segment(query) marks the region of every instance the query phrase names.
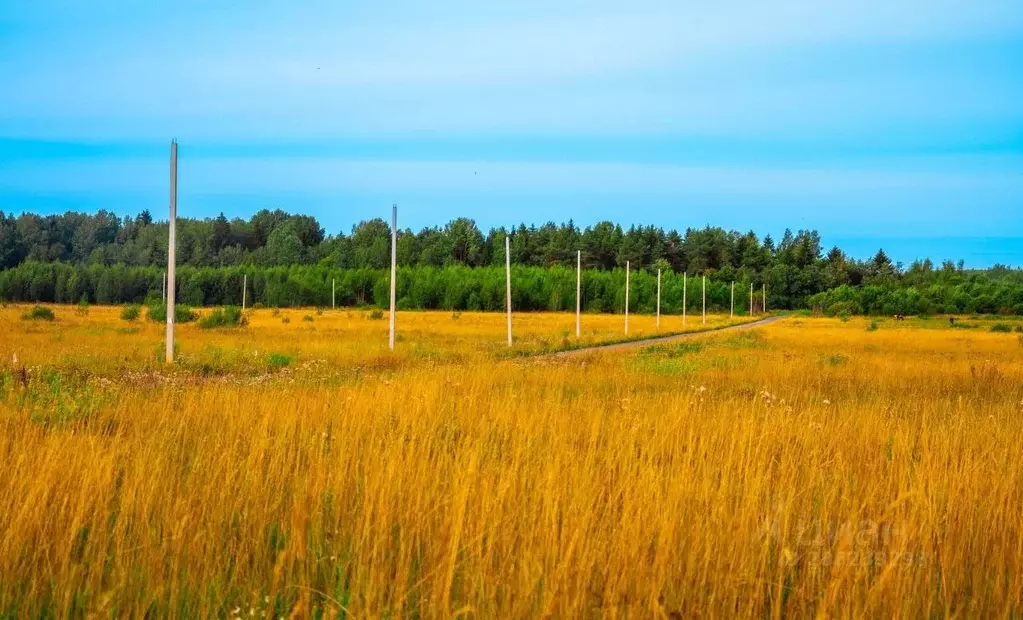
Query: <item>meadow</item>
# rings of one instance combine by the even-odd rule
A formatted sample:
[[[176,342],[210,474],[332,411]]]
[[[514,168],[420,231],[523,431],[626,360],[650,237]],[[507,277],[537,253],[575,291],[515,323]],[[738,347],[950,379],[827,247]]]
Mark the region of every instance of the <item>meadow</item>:
[[[162,324],[119,319],[120,309],[54,306],[56,321],[22,319],[27,306],[8,306],[0,314],[0,617],[540,617],[1019,616],[1023,611],[1023,345],[1018,321],[963,317],[955,330],[943,319],[830,319],[791,317],[756,329],[705,334],[667,345],[559,359],[536,354],[576,345],[572,314],[517,314],[515,353],[505,348],[503,314],[398,313],[398,351],[386,349],[387,321],[360,310],[256,310],[245,327],[203,330],[191,324],[179,328],[180,362],[170,369],[161,364]],[[621,339],[622,316],[584,315],[584,343]],[[631,335],[653,334],[654,317],[632,316]],[[661,332],[680,330],[680,317],[664,317]],[[727,325],[728,316],[713,316],[711,326]]]

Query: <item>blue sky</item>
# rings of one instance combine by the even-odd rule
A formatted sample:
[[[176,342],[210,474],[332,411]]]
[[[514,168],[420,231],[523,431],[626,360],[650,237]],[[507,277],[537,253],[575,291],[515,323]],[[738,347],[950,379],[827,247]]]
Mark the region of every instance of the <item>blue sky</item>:
[[[182,214],[243,216],[265,206],[315,214],[330,232],[345,231],[362,218],[387,215],[390,203],[400,204],[401,225],[416,228],[466,215],[483,226],[571,219],[584,226],[602,219],[682,228],[708,224],[777,235],[786,227],[819,229],[825,239],[866,257],[882,245],[898,260],[965,258],[970,265],[1023,264],[1023,12],[1018,1],[893,0],[666,2],[303,2],[93,2],[0,0],[0,209],[13,212],[111,209],[129,215],[147,207],[158,217],[166,214],[168,141],[175,136],[181,144],[179,206]]]

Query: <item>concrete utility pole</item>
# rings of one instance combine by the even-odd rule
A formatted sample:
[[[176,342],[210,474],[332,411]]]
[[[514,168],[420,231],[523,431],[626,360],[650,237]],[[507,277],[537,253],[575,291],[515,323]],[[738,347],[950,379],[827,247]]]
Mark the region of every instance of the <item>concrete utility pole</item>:
[[[683,291],[682,309],[683,327],[687,326],[686,325],[687,311],[687,272],[684,272]]]
[[[391,268],[390,291],[389,342],[389,349],[393,351],[395,347],[396,309],[396,253],[397,231],[397,206],[395,203],[392,207],[392,228],[391,251]]]
[[[506,299],[507,321],[507,342],[509,347],[513,346],[512,325],[512,306],[511,283],[510,236],[506,236],[505,240],[506,260]]]
[[[703,275],[702,284],[702,307],[702,322],[705,326],[706,322],[706,277],[707,276]]]
[[[629,329],[629,304],[630,282],[630,262],[627,260],[626,269],[626,278],[625,301],[625,334],[628,335]]]
[[[660,326],[660,322],[661,290],[661,269],[658,269],[657,276],[657,295],[656,306],[657,304],[656,313],[656,329],[659,330]]]
[[[176,223],[177,201],[177,141],[171,141],[170,168],[170,191],[169,214],[167,275],[166,310],[166,363],[174,363],[175,309]]]
[[[577,276],[576,299],[576,336],[578,339],[581,335],[581,250],[577,252]]]

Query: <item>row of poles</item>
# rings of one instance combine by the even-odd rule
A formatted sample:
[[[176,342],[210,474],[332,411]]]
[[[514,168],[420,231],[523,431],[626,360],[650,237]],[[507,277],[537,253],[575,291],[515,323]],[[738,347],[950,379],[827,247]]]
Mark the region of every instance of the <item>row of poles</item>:
[[[174,362],[176,254],[177,170],[177,142],[171,141],[170,194],[168,248],[168,268],[164,275],[163,296],[166,306],[166,363]],[[396,286],[397,264],[397,205],[392,205],[389,337],[389,349],[394,351],[396,339]],[[507,343],[509,347],[513,346],[512,315],[511,255],[510,236],[505,236]],[[575,332],[577,338],[581,336],[581,284],[582,278],[581,251],[577,251],[576,314]],[[626,269],[624,330],[627,336],[629,332],[629,313],[631,265],[627,260]],[[657,269],[656,330],[661,328],[661,291],[662,271]],[[682,325],[687,325],[687,294],[688,276],[684,273],[682,300]],[[702,279],[702,323],[706,325],[706,275]],[[243,274],[242,311],[247,308],[247,274]],[[734,280],[731,284],[730,318],[734,318],[735,302],[735,285]],[[332,309],[336,308],[336,281],[332,279],[331,298]],[[751,317],[754,311],[754,288],[751,282],[749,300]],[[763,288],[763,312],[767,308],[766,284]]]

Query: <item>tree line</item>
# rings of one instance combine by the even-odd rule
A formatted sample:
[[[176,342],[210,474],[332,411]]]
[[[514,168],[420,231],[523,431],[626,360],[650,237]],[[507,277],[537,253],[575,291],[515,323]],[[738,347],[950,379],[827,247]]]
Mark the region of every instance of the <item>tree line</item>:
[[[503,308],[504,239],[509,236],[518,308],[525,310],[560,310],[574,308],[576,251],[581,252],[584,269],[584,307],[590,311],[620,311],[624,306],[624,265],[633,268],[633,307],[642,312],[652,308],[651,286],[658,268],[664,273],[665,311],[680,309],[682,275],[708,277],[708,305],[725,310],[730,304],[730,282],[737,282],[737,309],[748,309],[749,286],[768,290],[768,309],[815,309],[829,314],[967,312],[1023,314],[1023,271],[999,267],[984,271],[965,270],[963,263],[918,261],[907,267],[892,261],[882,249],[867,261],[853,260],[836,246],[825,252],[816,230],[786,231],[780,240],[714,227],[677,230],[602,222],[584,229],[569,223],[491,228],[485,235],[472,219],[458,218],[441,227],[398,230],[397,256],[401,271],[397,283],[401,307],[494,310]],[[249,276],[251,300],[270,306],[329,305],[332,282],[337,305],[384,304],[390,257],[390,227],[381,218],[358,223],[349,234],[327,235],[315,217],[261,209],[248,220],[219,217],[204,219],[180,218],[177,227],[179,265],[178,298],[191,305],[218,305],[240,301],[242,274]],[[161,293],[166,257],[167,223],[154,221],[146,210],[133,218],[101,212],[48,215],[0,213],[0,298],[12,301],[134,303]]]

